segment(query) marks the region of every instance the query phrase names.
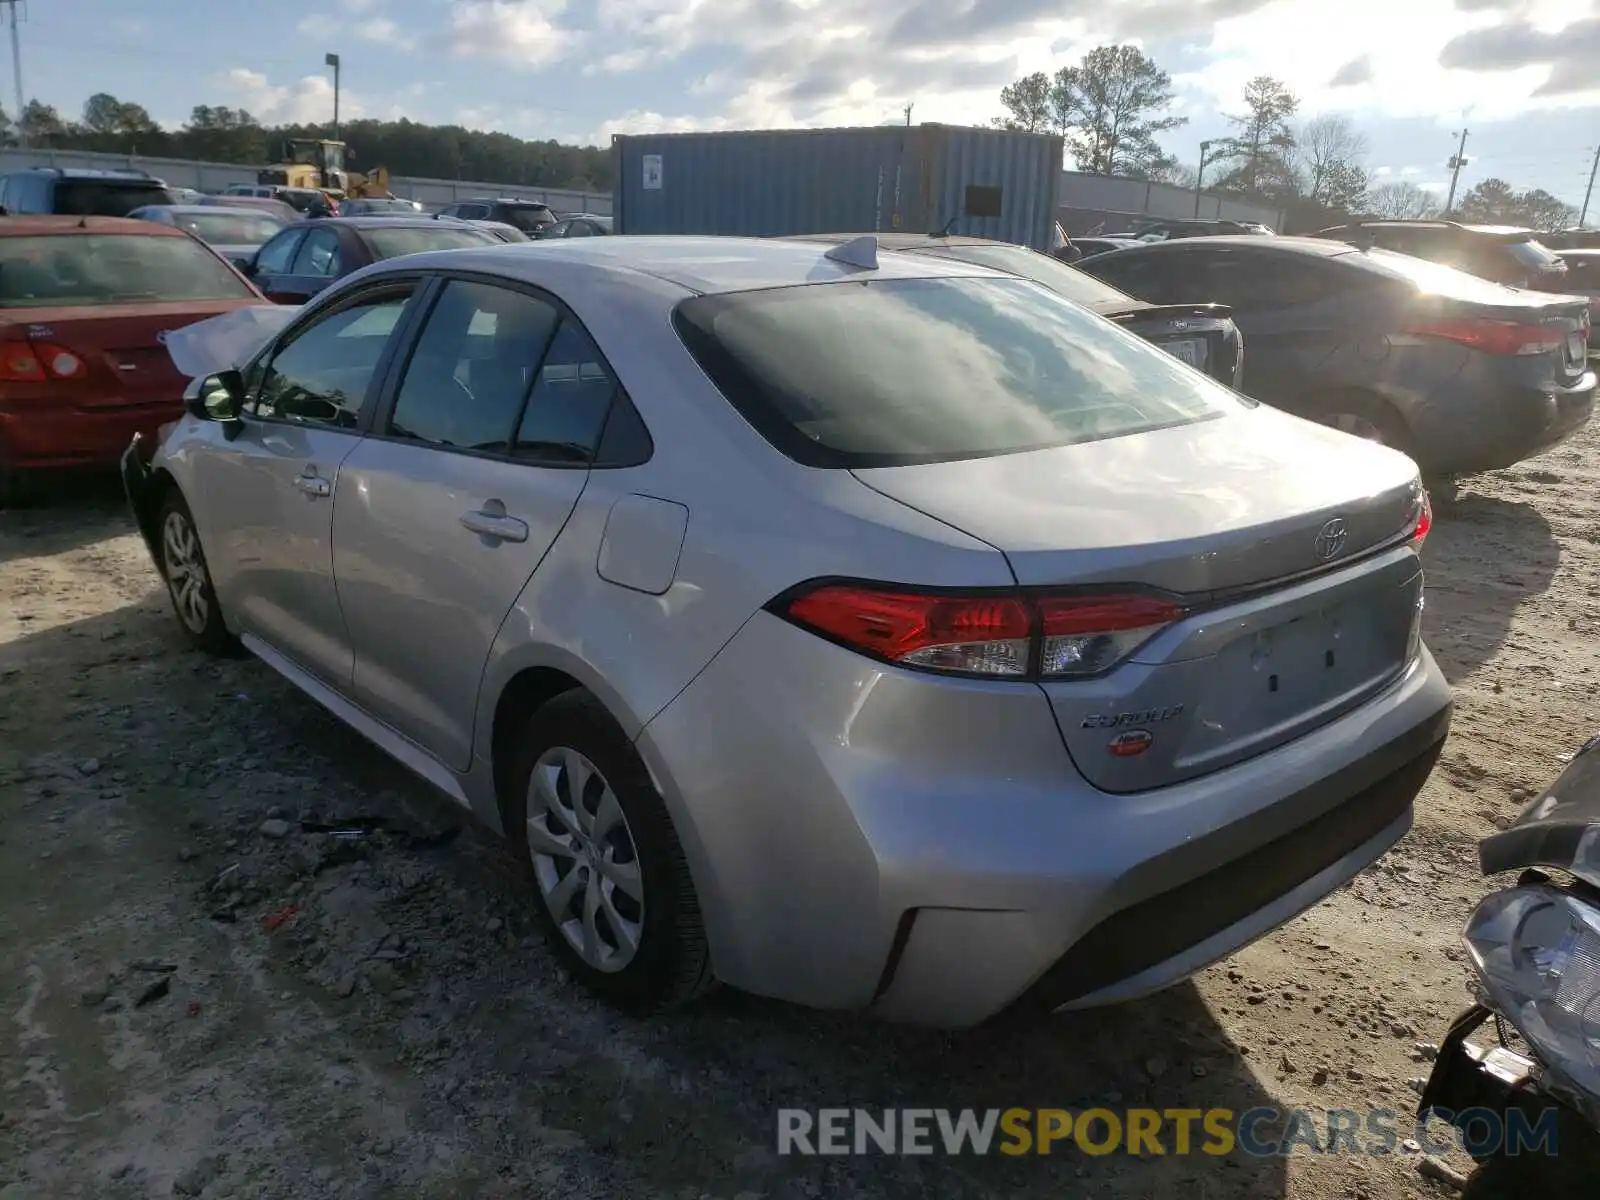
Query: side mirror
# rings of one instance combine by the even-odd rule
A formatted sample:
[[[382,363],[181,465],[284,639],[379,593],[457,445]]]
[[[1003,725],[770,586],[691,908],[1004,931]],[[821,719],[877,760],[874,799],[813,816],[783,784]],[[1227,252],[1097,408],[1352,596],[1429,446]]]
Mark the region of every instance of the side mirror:
[[[208,377],[201,383],[195,394],[186,400],[186,408],[190,414],[202,420],[219,422],[225,426],[225,435],[230,441],[235,437],[242,422],[240,418],[245,396],[245,387],[242,375],[239,371],[230,369]]]

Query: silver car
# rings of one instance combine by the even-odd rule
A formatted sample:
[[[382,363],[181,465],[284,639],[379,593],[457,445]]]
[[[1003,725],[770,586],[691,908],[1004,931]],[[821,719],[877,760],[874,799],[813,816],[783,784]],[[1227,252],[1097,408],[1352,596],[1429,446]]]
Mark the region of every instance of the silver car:
[[[123,460],[130,500],[187,636],[211,652],[242,646],[509,839],[527,864],[550,941],[579,979],[619,1006],[651,1011],[694,996],[716,980],[789,1001],[951,1027],[974,1024],[1014,1003],[1051,1009],[1131,998],[1176,982],[1301,912],[1377,858],[1402,835],[1448,730],[1451,693],[1418,634],[1423,584],[1417,549],[1431,521],[1414,464],[1401,454],[1253,403],[1097,316],[1027,281],[962,262],[876,252],[871,237],[839,247],[740,239],[613,237],[416,254],[361,269],[315,298],[246,367],[204,381],[150,457],[136,440]]]

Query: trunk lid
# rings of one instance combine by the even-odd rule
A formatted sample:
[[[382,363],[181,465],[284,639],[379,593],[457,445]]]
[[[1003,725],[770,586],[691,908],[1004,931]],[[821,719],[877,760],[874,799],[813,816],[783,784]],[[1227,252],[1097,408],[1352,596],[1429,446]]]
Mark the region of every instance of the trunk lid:
[[[1085,779],[1108,793],[1136,792],[1199,776],[1276,747],[1348,712],[1396,679],[1415,656],[1422,586],[1420,565],[1403,537],[1415,514],[1417,468],[1403,455],[1270,409],[1256,408],[1236,415],[1117,439],[992,458],[854,471],[869,487],[997,546],[1006,556],[1019,584],[1032,588],[1154,589],[1183,596],[1189,611],[1104,675],[1043,683],[1067,748]]]
[[[1215,304],[1187,304],[1167,305],[1141,304],[1122,311],[1103,311],[1102,314],[1182,361],[1208,374],[1229,386],[1237,385],[1240,365],[1240,338],[1228,307]]]
[[[1590,331],[1590,302],[1588,296],[1556,294],[1500,287],[1498,296],[1468,299],[1425,297],[1416,304],[1425,329],[1432,322],[1447,325],[1453,320],[1481,320],[1529,329],[1548,338],[1548,347],[1535,351],[1533,342],[1521,353],[1506,355],[1501,349],[1495,354],[1514,363],[1518,377],[1527,376],[1530,383],[1567,387],[1576,384],[1586,372]]]
[[[0,341],[20,341],[67,350],[84,362],[86,369],[80,378],[55,379],[27,390],[70,399],[81,408],[119,408],[179,399],[187,380],[176,368],[162,341],[168,332],[261,301],[253,298],[235,300],[149,302],[0,311]]]

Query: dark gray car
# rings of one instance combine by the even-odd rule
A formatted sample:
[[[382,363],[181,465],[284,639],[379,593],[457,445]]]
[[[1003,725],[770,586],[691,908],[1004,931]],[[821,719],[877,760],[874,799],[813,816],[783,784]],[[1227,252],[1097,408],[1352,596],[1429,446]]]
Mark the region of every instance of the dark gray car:
[[[1585,298],[1514,290],[1420,258],[1322,239],[1246,236],[1182,239],[1099,255],[1083,262],[1080,269],[1154,304],[1202,298],[1228,305],[1249,349],[1241,388],[1250,396],[1288,411],[1404,450],[1434,479],[1509,466],[1567,439],[1590,419],[1597,378],[1587,367],[1588,313]]]

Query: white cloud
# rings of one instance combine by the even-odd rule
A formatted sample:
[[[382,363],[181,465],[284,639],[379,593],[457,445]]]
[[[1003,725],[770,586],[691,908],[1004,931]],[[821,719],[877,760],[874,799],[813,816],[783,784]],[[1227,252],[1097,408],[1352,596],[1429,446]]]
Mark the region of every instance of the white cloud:
[[[296,25],[297,32],[314,37],[325,38],[335,36],[342,27],[339,21],[329,15],[319,13],[303,17]]]
[[[459,56],[491,58],[525,67],[539,67],[563,59],[582,39],[575,31],[558,26],[554,20],[565,11],[565,0],[452,0],[448,39],[452,50]]]
[[[353,26],[353,31],[358,38],[372,43],[389,46],[402,50],[413,50],[417,43],[415,38],[401,29],[393,20],[386,17],[376,17],[358,23]]]
[[[263,124],[283,124],[329,122],[333,115],[333,88],[330,78],[311,74],[288,84],[274,84],[263,74],[243,67],[232,69],[214,78],[212,82],[234,107],[246,109]],[[367,109],[360,98],[345,89],[340,89],[340,119],[348,120],[363,116]]]

